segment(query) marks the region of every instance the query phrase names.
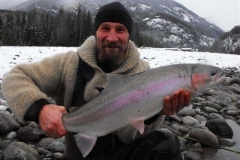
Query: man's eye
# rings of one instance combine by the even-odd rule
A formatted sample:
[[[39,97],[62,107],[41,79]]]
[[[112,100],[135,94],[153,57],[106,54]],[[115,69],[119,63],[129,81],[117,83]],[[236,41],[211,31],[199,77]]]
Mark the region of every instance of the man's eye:
[[[116,30],[119,32],[121,32],[126,31],[124,29],[120,28]]]
[[[109,28],[105,27],[103,27],[102,30],[109,30]]]

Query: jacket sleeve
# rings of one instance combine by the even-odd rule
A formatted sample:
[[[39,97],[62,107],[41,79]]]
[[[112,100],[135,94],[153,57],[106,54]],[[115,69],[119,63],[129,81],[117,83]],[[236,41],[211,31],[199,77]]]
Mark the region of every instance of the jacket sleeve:
[[[56,95],[58,91],[64,84],[64,70],[65,64],[70,54],[58,54],[52,57],[47,58],[39,62],[18,65],[10,70],[3,78],[2,85],[2,89],[3,95],[7,102],[9,107],[13,112],[17,119],[21,122],[28,120],[32,120],[35,115],[34,113],[38,113],[41,108],[44,104],[48,103],[47,98]],[[31,109],[29,110],[30,106],[38,106],[38,108]],[[25,115],[28,110],[29,114]]]

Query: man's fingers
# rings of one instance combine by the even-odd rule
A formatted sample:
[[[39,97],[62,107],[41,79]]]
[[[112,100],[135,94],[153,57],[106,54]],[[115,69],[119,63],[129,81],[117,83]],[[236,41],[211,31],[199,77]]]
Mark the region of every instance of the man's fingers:
[[[182,89],[180,89],[179,92],[179,98],[178,111],[181,110],[185,103],[185,91]]]
[[[66,134],[66,131],[64,127],[62,126],[60,127],[58,127],[57,130],[58,135],[62,137],[63,136]]]
[[[179,103],[178,105],[179,101],[178,103],[179,99],[179,91],[176,91],[176,93],[175,91],[171,100],[171,106],[172,104],[171,109],[171,111],[173,114],[176,113],[176,112],[178,108]]]
[[[164,108],[169,109],[171,108],[171,103],[170,99],[172,99],[168,96],[166,96],[164,100]]]
[[[188,106],[190,104],[190,100],[191,96],[190,97],[190,92],[186,91],[184,94],[185,103],[184,106]]]
[[[171,98],[168,96],[166,96],[164,100],[164,106],[162,110],[161,110],[159,114],[162,115],[171,115]]]

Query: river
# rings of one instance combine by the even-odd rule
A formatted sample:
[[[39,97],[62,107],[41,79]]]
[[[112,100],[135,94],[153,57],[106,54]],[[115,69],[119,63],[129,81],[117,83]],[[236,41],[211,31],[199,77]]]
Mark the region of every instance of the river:
[[[223,149],[219,149],[217,152],[217,154],[213,157],[203,159],[205,160],[240,160],[240,155]],[[227,122],[231,127],[233,131],[233,141],[234,139],[236,143],[237,144],[232,147],[226,147],[226,148],[240,152],[240,126],[235,122],[231,120],[227,120]]]

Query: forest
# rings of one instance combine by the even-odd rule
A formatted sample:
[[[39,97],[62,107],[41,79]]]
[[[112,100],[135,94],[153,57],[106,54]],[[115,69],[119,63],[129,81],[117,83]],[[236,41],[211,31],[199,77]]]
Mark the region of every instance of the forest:
[[[22,12],[18,11],[16,12],[12,11],[4,12],[4,14],[0,14],[0,45],[5,46],[77,46],[83,42],[86,38],[93,33],[91,17],[91,13],[84,10],[82,11],[80,6],[77,14],[71,14],[70,12],[66,12],[62,7],[56,15],[51,15],[48,13],[40,13],[35,10],[28,12]]]
[[[0,10],[0,46],[78,46],[82,44],[87,37],[94,34],[93,29],[93,25],[91,12],[84,9],[79,5],[77,11],[73,13],[74,12],[66,11],[62,6],[56,14],[45,13],[41,13],[34,9],[28,12],[18,11],[12,11]],[[139,46],[162,47],[155,42],[151,38],[144,36],[140,35],[139,30],[137,25],[134,25],[135,31],[131,36],[131,40],[132,40]]]

